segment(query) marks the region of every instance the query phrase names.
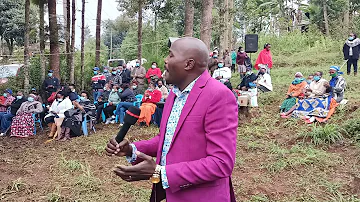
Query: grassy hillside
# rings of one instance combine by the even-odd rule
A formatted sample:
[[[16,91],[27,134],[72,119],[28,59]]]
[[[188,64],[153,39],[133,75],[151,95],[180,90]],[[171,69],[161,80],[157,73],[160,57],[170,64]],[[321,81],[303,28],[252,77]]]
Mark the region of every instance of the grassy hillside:
[[[236,165],[233,172],[233,182],[238,201],[360,201],[360,143],[356,141],[360,138],[360,113],[359,106],[360,90],[357,86],[359,77],[345,76],[348,86],[346,97],[349,101],[348,105],[339,108],[328,124],[307,125],[300,120],[292,119],[283,120],[279,118],[278,108],[284,98],[288,86],[292,80],[295,72],[300,71],[305,75],[319,70],[327,72],[330,65],[343,63],[340,52],[341,43],[319,38],[310,43],[303,41],[309,38],[296,40],[292,35],[282,40],[266,38],[262,40],[272,40],[275,66],[272,72],[274,92],[259,97],[260,108],[251,109],[251,118],[241,119],[239,123]],[[127,164],[123,158],[108,157],[104,155],[104,148],[107,141],[118,129],[114,126],[107,126],[88,138],[82,137],[74,139],[70,142],[56,142],[44,145],[45,138],[44,133],[28,139],[1,138],[0,143],[0,200],[7,201],[120,201],[148,201],[151,186],[150,182],[144,182],[129,184],[114,175],[111,170],[115,164]],[[157,128],[144,128],[134,127],[128,136],[132,141],[153,137],[158,132]],[[239,84],[239,75],[235,74],[232,79],[233,86]],[[327,73],[326,78],[330,79]]]

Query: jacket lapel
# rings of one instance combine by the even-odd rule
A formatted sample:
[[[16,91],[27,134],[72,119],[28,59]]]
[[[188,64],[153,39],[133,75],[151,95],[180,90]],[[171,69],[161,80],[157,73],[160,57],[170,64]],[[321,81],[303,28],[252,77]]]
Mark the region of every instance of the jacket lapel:
[[[189,95],[186,101],[185,105],[182,110],[176,129],[172,140],[172,144],[175,141],[176,137],[180,130],[186,118],[192,109],[203,89],[207,82],[210,77],[210,75],[207,70],[200,76],[200,77],[196,82]],[[172,145],[171,143],[169,151],[170,150],[173,144]]]

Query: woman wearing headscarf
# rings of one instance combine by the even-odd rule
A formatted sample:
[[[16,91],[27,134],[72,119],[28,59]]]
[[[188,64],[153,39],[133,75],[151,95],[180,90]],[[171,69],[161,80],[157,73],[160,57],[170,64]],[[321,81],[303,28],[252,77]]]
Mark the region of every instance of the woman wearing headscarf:
[[[351,67],[353,64],[354,70],[354,76],[358,75],[357,74],[358,62],[360,51],[360,39],[357,38],[356,34],[352,33],[351,33],[348,38],[343,47],[343,49],[344,59],[347,60],[347,74],[350,75],[351,71]]]
[[[302,73],[301,72],[297,72],[294,79],[290,85],[286,94],[286,98],[282,104],[280,108],[281,113],[282,112],[286,112],[290,110],[296,103],[296,98],[301,94],[305,92],[305,87],[308,85]]]
[[[331,90],[330,91],[330,95],[335,99],[337,103],[339,103],[343,100],[344,96],[345,89],[346,87],[346,83],[345,79],[341,76],[343,73],[344,72],[340,72],[340,68],[336,66],[331,66],[329,72],[329,73],[332,78],[329,82],[329,84],[328,88],[330,85]]]
[[[270,69],[272,68],[273,64],[272,57],[270,49],[271,49],[271,44],[267,43],[264,45],[264,49],[260,52],[255,64],[254,68],[258,70],[262,67],[266,67],[268,75],[269,73],[270,75]]]
[[[33,135],[34,129],[34,123],[33,114],[37,114],[42,112],[43,110],[42,104],[38,101],[35,101],[36,95],[32,94],[30,94],[27,100],[29,101],[22,103],[15,116],[12,121],[11,128],[11,137],[28,137]]]

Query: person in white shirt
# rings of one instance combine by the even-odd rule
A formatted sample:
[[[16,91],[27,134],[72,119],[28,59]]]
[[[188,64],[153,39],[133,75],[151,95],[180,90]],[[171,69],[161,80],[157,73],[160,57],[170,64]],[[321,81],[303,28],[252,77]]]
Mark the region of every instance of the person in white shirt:
[[[258,74],[257,82],[257,86],[260,91],[264,92],[268,92],[273,91],[272,80],[271,82],[271,77],[267,72],[267,71],[266,67],[261,67]]]
[[[310,84],[308,89],[306,89],[306,95],[308,95],[310,97],[319,97],[323,96],[326,92],[326,88],[327,89],[325,84],[329,82],[328,81],[322,78],[323,74],[323,72],[319,71],[314,74],[314,79]]]
[[[73,104],[64,91],[60,91],[57,95],[57,99],[54,101],[49,109],[49,114],[45,116],[45,121],[48,125],[51,130],[49,136],[51,138],[55,135],[56,129],[57,129],[61,131],[60,127],[62,122],[65,117],[64,113],[68,110],[73,108]]]
[[[216,79],[217,80],[221,81],[223,83],[229,80],[230,80],[231,76],[231,69],[228,67],[224,67],[224,63],[221,59],[221,61],[219,61],[217,69],[215,69],[215,70],[212,77]]]

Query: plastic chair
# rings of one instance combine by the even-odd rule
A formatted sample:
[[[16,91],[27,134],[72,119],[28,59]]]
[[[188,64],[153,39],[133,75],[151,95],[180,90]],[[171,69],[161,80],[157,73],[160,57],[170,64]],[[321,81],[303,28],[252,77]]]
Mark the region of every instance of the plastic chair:
[[[89,132],[88,134],[87,123],[91,121],[92,120],[87,120],[87,116],[85,114],[84,119],[82,123],[82,129],[84,136],[88,136]],[[95,134],[96,132],[96,130],[94,125],[92,125],[92,129],[94,132]]]
[[[104,123],[106,121],[106,117],[104,113],[104,111],[102,111],[102,119]],[[104,103],[104,108],[108,106],[108,103]]]
[[[135,96],[137,100],[137,101],[134,102],[134,106],[140,107],[141,106],[142,98],[143,100],[143,95],[141,94],[139,94]]]
[[[36,135],[36,123],[38,123],[41,130],[43,130],[41,119],[38,117],[37,118],[37,114],[32,114],[32,116],[34,120],[34,135]]]

